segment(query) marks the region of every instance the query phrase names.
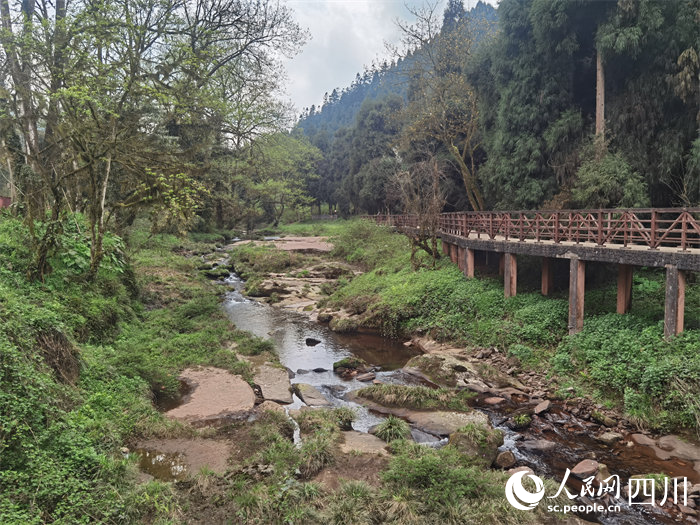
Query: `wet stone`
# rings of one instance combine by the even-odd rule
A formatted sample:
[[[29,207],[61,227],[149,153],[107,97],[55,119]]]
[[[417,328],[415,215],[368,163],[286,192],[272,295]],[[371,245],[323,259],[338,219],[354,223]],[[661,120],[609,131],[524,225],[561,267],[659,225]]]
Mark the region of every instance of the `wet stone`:
[[[521,443],[519,447],[534,453],[545,454],[552,451],[557,448],[556,443],[547,440],[542,439],[538,440],[526,440]]]
[[[579,479],[583,479],[593,475],[598,471],[599,466],[599,462],[589,459],[585,459],[577,464],[571,471],[572,475],[579,478]]]
[[[596,438],[597,440],[602,442],[608,445],[612,445],[622,439],[622,434],[614,432],[605,432]]]

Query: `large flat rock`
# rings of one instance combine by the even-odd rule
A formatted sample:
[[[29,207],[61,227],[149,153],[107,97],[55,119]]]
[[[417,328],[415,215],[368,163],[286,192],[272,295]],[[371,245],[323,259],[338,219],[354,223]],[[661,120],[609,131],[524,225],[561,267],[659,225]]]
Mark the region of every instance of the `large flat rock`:
[[[312,385],[304,383],[297,383],[293,385],[294,391],[303,402],[310,406],[331,406],[332,404]]]
[[[389,455],[386,449],[387,443],[373,435],[356,431],[343,431],[342,434],[344,441],[340,445],[340,450],[344,453],[351,453],[354,451],[371,454],[377,454],[387,456]]]
[[[191,439],[155,439],[139,442],[136,447],[136,452],[141,454],[140,467],[160,479],[182,479],[195,474],[205,467],[219,474],[224,474],[228,467],[228,459],[231,452],[231,447],[229,443],[217,440],[197,438]]]
[[[254,382],[261,388],[263,399],[288,404],[292,403],[291,385],[287,370],[266,365],[263,365],[258,368],[254,377]]]
[[[468,424],[482,425],[490,428],[489,418],[484,413],[474,410],[467,412],[445,411],[426,411],[395,407],[387,407],[366,399],[351,392],[347,397],[348,399],[361,404],[379,413],[388,415],[392,414],[408,421],[414,426],[424,431],[434,435],[447,436]]]
[[[186,369],[180,376],[191,388],[190,394],[184,398],[184,403],[165,413],[168,417],[189,422],[195,424],[202,424],[213,423],[219,420],[242,415],[254,408],[255,396],[251,387],[241,378],[223,369],[209,367],[198,369]]]

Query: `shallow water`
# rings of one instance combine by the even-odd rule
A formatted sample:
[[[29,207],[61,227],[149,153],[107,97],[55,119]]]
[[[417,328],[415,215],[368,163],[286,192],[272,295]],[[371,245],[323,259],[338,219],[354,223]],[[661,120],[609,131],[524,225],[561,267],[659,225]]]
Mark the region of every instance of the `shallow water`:
[[[244,282],[233,273],[224,283],[228,287],[222,307],[236,327],[272,341],[281,363],[296,374],[291,383],[307,383],[313,385],[335,406],[349,406],[358,413],[352,428],[363,432],[385,419],[360,405],[345,399],[347,393],[372,384],[339,377],[331,371],[334,362],[349,356],[357,356],[377,367],[376,376],[382,383],[421,384],[420,380],[401,371],[401,367],[420,351],[404,346],[401,342],[372,334],[339,334],[293,310],[266,305],[246,298],[242,293]],[[663,472],[671,476],[687,477],[693,483],[700,483],[700,477],[691,463],[676,459],[661,461],[646,447],[618,445],[608,447],[595,439],[585,423],[555,405],[543,418],[536,418],[531,427],[523,431],[513,431],[502,423],[509,412],[519,406],[511,402],[496,408],[483,405],[481,396],[473,401],[474,407],[486,413],[497,428],[504,432],[504,444],[500,450],[511,450],[520,464],[526,464],[539,474],[561,481],[567,468],[571,469],[593,451],[596,461],[606,464],[611,474],[619,475],[624,484],[630,475]],[[182,455],[162,453],[156,450],[138,450],[141,454],[141,469],[159,479],[178,480],[189,475]],[[649,507],[629,506],[622,499],[614,501],[622,507],[621,513],[587,518],[608,525],[678,523],[668,516],[649,511]],[[542,455],[518,448],[522,439],[543,439],[557,443],[555,451]],[[446,440],[413,428],[414,439],[428,446],[444,446]],[[304,403],[295,395],[289,409],[302,407]],[[577,491],[582,483],[571,478],[570,490]],[[307,337],[320,342],[312,346],[307,344]],[[187,396],[187,386],[183,385],[182,395]]]

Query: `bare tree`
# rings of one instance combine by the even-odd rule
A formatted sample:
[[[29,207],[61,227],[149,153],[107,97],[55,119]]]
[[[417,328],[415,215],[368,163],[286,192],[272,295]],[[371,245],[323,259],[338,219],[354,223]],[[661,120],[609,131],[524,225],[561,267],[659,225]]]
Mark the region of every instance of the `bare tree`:
[[[420,248],[431,256],[433,268],[440,255],[438,243],[439,218],[446,202],[446,193],[444,189],[445,176],[436,157],[430,155],[428,159],[414,164],[407,170],[398,171],[394,177],[391,189],[393,196],[402,203],[405,213],[416,217],[415,229],[408,231],[411,247],[411,262],[414,269],[419,266],[416,255]]]

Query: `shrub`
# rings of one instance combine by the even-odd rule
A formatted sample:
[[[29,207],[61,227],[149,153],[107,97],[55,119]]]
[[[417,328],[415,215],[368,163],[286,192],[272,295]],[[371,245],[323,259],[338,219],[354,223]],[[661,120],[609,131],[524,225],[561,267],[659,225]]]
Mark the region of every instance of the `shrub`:
[[[379,424],[376,430],[376,436],[385,441],[390,442],[397,439],[409,439],[411,434],[410,427],[406,421],[392,415],[390,415],[383,422]]]

